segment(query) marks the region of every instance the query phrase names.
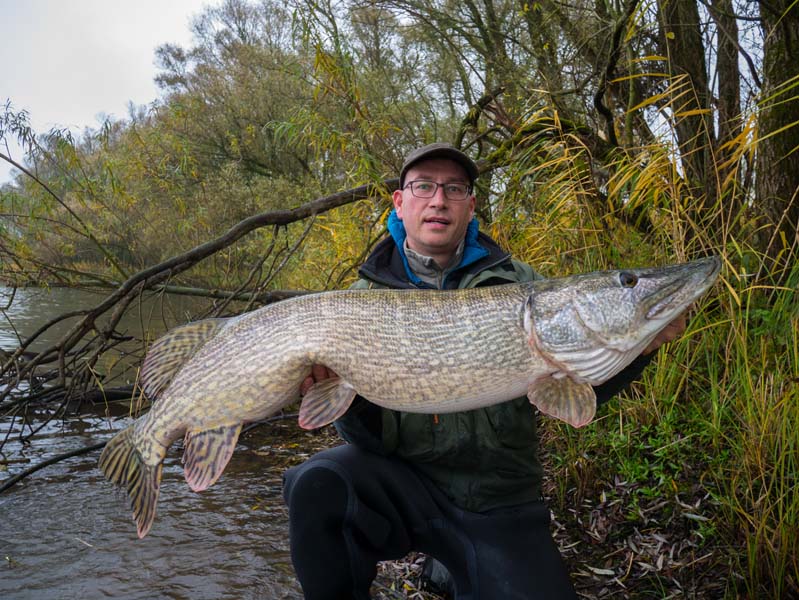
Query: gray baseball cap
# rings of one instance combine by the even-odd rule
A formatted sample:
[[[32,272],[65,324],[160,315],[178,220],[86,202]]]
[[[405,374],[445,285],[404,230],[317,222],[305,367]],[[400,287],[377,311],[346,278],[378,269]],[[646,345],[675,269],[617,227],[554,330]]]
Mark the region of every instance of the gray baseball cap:
[[[472,159],[449,143],[437,142],[416,149],[408,154],[402,167],[399,178],[399,189],[403,189],[405,184],[405,177],[409,169],[415,164],[423,160],[441,158],[452,160],[462,166],[468,175],[471,185],[476,180],[479,174],[478,167]]]

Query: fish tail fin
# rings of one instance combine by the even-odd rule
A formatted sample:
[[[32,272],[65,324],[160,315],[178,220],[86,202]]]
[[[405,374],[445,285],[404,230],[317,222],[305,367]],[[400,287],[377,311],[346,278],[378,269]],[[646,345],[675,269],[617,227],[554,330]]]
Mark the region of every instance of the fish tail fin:
[[[119,433],[108,442],[100,457],[99,466],[107,479],[119,486],[126,488],[134,518],[137,524],[137,531],[139,539],[145,537],[153,524],[159,492],[162,472],[162,460],[155,467],[145,463],[133,440],[133,425]]]

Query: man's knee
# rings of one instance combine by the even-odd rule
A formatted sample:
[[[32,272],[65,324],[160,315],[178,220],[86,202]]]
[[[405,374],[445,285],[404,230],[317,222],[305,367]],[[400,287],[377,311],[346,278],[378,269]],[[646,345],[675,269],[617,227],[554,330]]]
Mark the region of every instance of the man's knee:
[[[357,480],[369,471],[368,463],[368,455],[353,445],[346,444],[319,452],[300,465],[289,469],[283,475],[283,493],[285,501],[289,506],[308,495],[315,497],[316,501],[327,500],[325,494],[328,487],[330,492],[338,497],[342,489],[346,491],[351,491]]]
[[[340,513],[343,517],[348,505],[349,489],[344,477],[329,465],[321,464],[317,461],[310,461],[286,471],[283,478],[283,495],[291,514],[298,514],[313,518],[314,514],[319,515],[320,511],[327,513]]]
[[[301,465],[288,470],[284,475],[284,498],[289,510],[291,533],[297,535],[315,528],[332,532],[337,530],[346,531],[352,542],[365,548],[385,550],[387,545],[401,544],[403,548],[409,545],[403,517],[395,503],[397,498],[382,487],[381,479],[390,469],[381,457],[375,457],[349,444],[318,453]]]

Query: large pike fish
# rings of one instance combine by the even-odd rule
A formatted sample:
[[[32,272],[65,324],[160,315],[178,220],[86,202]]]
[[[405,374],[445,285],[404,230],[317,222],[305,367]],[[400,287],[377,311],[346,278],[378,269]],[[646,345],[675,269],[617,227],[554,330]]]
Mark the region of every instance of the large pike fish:
[[[526,283],[452,291],[382,290],[352,290],[327,292],[292,298],[231,319],[210,319],[176,327],[154,343],[145,360],[140,378],[147,397],[157,399],[150,411],[109,441],[99,461],[106,478],[127,489],[140,538],[145,536],[153,524],[164,458],[173,441],[184,436],[184,476],[193,491],[205,490],[219,478],[232,454],[243,424],[263,419],[299,399],[299,387],[313,364],[327,365],[340,377],[316,383],[302,399],[298,423],[305,428],[318,428],[341,417],[357,394],[382,407],[408,412],[441,413],[474,409],[525,395],[542,412],[579,427],[593,420],[597,401],[592,387],[611,378],[638,356],[653,338],[712,285],[720,269],[720,259],[713,257],[673,266],[591,273]]]

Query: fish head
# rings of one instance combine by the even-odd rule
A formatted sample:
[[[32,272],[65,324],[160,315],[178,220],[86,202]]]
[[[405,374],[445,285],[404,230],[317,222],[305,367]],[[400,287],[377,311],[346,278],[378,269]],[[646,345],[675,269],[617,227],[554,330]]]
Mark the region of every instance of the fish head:
[[[682,264],[659,267],[596,272],[537,282],[527,300],[524,312],[524,325],[531,348],[556,367],[556,374],[568,375],[577,381],[597,385],[611,378],[636,358],[662,330],[711,287],[719,272],[721,263],[717,256]]]

